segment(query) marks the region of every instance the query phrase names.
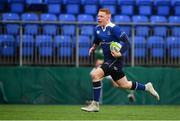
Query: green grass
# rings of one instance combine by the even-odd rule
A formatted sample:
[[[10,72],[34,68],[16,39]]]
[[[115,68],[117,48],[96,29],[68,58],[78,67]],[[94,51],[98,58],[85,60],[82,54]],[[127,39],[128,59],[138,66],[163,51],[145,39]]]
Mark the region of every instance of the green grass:
[[[81,111],[80,109],[81,105],[0,105],[0,120],[9,120],[7,119],[15,120],[31,120],[35,119],[48,120],[96,120],[146,120],[180,120],[180,106],[146,106],[138,105],[134,106],[130,105],[129,106],[125,105],[105,105],[101,106],[101,108],[100,112],[92,112],[90,113]]]

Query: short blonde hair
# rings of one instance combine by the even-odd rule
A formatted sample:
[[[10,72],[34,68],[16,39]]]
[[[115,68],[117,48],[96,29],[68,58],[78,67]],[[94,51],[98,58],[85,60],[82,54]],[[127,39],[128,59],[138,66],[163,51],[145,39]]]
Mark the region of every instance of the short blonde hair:
[[[101,8],[100,10],[99,8],[99,12],[104,12],[108,15],[111,15],[111,13],[109,9],[105,8]]]

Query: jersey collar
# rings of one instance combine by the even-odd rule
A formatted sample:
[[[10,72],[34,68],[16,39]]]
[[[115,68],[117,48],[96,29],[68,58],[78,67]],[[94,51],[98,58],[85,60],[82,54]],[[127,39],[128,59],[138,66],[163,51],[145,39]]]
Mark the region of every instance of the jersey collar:
[[[104,32],[108,26],[113,27],[115,26],[115,24],[111,22],[109,22],[105,27],[101,27]]]

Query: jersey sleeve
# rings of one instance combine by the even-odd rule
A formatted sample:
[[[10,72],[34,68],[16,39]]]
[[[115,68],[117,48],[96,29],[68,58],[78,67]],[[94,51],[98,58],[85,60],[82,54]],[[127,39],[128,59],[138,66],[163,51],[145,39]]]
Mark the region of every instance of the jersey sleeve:
[[[120,27],[116,26],[113,28],[113,33],[114,33],[116,38],[120,41],[123,42],[123,45],[120,51],[122,53],[126,52],[129,48],[130,46],[129,39],[126,33],[122,31],[121,31]]]

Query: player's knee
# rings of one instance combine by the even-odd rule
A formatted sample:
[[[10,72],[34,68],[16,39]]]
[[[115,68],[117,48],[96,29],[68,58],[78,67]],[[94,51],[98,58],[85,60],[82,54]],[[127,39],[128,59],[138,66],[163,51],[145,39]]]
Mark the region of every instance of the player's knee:
[[[93,73],[91,75],[92,80],[99,80],[100,79],[98,75],[99,74]]]

